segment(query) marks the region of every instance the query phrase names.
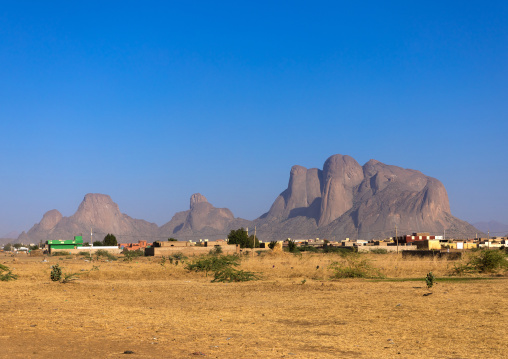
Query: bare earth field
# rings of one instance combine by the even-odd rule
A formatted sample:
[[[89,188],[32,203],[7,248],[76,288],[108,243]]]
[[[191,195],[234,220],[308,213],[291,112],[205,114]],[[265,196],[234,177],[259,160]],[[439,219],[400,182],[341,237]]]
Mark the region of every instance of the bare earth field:
[[[0,263],[7,265],[19,277],[17,281],[0,282],[0,358],[192,358],[196,357],[231,358],[507,358],[508,277],[485,280],[450,281],[438,282],[429,292],[424,281],[377,281],[362,279],[329,280],[331,273],[326,267],[339,256],[328,254],[315,254],[298,257],[290,254],[271,255],[244,259],[240,268],[262,273],[262,280],[242,283],[213,283],[201,273],[189,273],[180,265],[160,264],[160,259],[148,258],[111,262],[101,261],[87,262],[81,257],[49,257],[43,262],[43,257],[9,256],[1,252]],[[389,278],[423,278],[431,269],[439,279],[448,274],[454,263],[440,260],[404,260],[395,254],[367,254],[371,263]],[[64,272],[81,272],[78,282],[64,284],[50,281],[51,265],[59,263]]]

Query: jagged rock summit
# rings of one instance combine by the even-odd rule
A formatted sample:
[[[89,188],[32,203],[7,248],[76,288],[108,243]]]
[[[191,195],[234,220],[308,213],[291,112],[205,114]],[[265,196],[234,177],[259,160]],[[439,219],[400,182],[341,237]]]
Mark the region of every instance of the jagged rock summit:
[[[190,236],[201,233],[205,234],[214,235],[220,234],[224,238],[224,233],[232,229],[236,229],[249,223],[249,221],[234,217],[233,213],[228,208],[217,208],[208,202],[205,196],[199,193],[191,195],[190,202],[190,208],[186,211],[176,213],[170,221],[161,227],[159,232],[161,236]]]
[[[404,233],[420,231],[442,233],[445,229],[450,235],[463,236],[474,235],[476,229],[467,223],[451,216],[447,193],[441,182],[418,171],[384,164],[375,160],[370,160],[362,167],[350,156],[337,154],[330,157],[325,161],[323,169],[307,169],[301,166],[292,166],[288,188],[278,196],[268,212],[256,220],[260,233],[278,232],[283,231],[304,237],[314,235],[369,239],[393,236],[396,225]]]

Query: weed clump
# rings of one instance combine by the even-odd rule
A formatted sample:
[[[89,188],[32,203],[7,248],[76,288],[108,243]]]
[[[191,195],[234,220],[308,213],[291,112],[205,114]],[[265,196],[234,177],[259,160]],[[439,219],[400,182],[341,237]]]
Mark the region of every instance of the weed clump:
[[[107,259],[107,260],[116,261],[117,259],[118,258],[106,250],[102,249],[95,251],[96,259],[98,260],[102,257],[108,258]]]
[[[66,251],[55,251],[57,252],[53,252],[52,251],[51,256],[70,256],[71,254],[70,252]]]
[[[207,277],[209,272],[214,272],[214,278],[211,282],[241,282],[245,281],[258,280],[259,276],[255,273],[232,268],[240,265],[240,257],[233,255],[210,255],[208,256],[193,260],[192,262],[187,264],[185,268],[190,271],[200,272],[204,272]]]
[[[57,263],[51,267],[52,269],[50,275],[50,279],[53,281],[60,281],[62,276],[62,270]]]
[[[432,288],[435,283],[436,279],[433,273],[431,272],[429,272],[426,277],[425,280],[426,284],[429,289]]]
[[[370,265],[367,259],[356,253],[350,252],[349,254],[341,253],[342,259],[341,261],[336,261],[331,263],[328,268],[334,272],[331,277],[332,279],[353,278],[381,278],[385,277],[380,273],[380,271]]]
[[[18,275],[12,274],[12,272],[7,266],[0,264],[0,281],[5,281],[16,280]]]
[[[485,250],[479,251],[473,254],[470,258],[467,263],[463,264],[455,265],[452,274],[459,275],[475,273],[495,273],[504,270],[508,270],[508,261],[505,256],[504,252],[499,250],[494,249],[492,250]]]
[[[251,281],[261,279],[258,275],[252,272],[240,270],[230,267],[226,267],[221,269],[214,272],[214,278],[211,282],[238,282]]]
[[[141,257],[144,256],[144,252],[138,249],[139,250],[131,250],[133,251],[125,250],[125,248],[123,252],[124,256],[124,261],[131,261],[135,258]]]
[[[78,274],[80,273],[64,273],[62,272],[62,268],[60,268],[58,264],[56,264],[51,267],[52,269],[50,275],[50,279],[55,282],[60,282],[64,284],[69,283],[77,279]]]

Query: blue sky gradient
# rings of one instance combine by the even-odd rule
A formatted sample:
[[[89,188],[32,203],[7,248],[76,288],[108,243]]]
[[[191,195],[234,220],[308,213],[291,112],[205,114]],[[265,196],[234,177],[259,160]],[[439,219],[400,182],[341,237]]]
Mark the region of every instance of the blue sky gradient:
[[[230,1],[119,2],[71,1],[35,2],[2,2],[0,9],[0,235],[28,229],[53,207],[66,216],[72,215],[86,193],[108,193],[126,214],[163,225],[178,211],[187,210],[190,195],[199,191],[216,207],[229,207],[236,216],[253,219],[267,211],[278,194],[286,188],[292,164],[321,168],[328,156],[338,153],[350,155],[362,165],[370,159],[420,171],[442,181],[448,192],[453,215],[470,222],[496,220],[508,224],[508,149],[508,5],[507,1],[387,2],[297,2],[259,1],[246,4]]]

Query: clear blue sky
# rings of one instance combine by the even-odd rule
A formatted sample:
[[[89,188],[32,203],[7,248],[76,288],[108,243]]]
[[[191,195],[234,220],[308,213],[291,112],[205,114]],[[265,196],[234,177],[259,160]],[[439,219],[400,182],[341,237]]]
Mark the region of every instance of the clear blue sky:
[[[66,217],[73,214],[86,193],[108,193],[124,213],[163,225],[178,211],[188,209],[190,194],[201,192],[217,207],[228,207],[238,216],[252,220],[268,210],[274,199],[287,185],[291,165],[321,168],[330,154],[348,154],[362,164],[372,158],[388,164],[416,169],[443,182],[448,192],[453,215],[468,221],[495,220],[508,224],[508,1],[343,2],[335,1],[282,2],[196,1],[153,2],[149,1],[0,1],[0,235],[29,229],[46,211],[56,208]]]

